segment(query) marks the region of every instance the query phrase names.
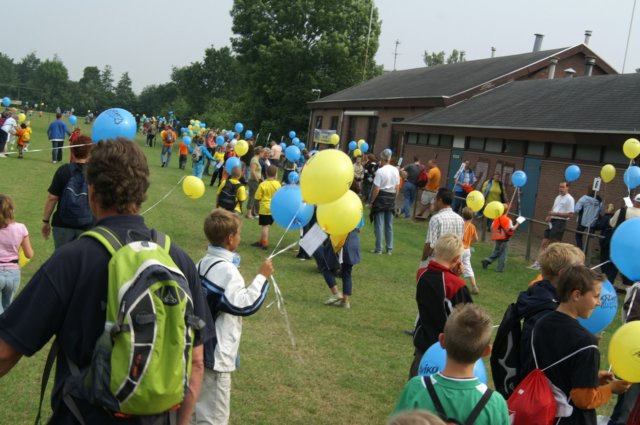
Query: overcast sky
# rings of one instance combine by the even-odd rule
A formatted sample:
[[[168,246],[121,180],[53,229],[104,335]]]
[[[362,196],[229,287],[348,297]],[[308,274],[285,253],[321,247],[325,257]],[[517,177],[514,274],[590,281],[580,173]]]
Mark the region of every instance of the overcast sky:
[[[145,86],[169,81],[172,66],[183,66],[202,59],[205,48],[212,45],[217,48],[230,45],[231,21],[229,14],[233,0],[194,0],[178,3],[172,0],[143,1],[139,0],[98,2],[82,0],[67,0],[63,3],[46,0],[32,0],[25,15],[18,19],[4,19],[0,25],[5,35],[0,51],[17,61],[33,50],[40,59],[52,58],[56,53],[66,66],[72,80],[79,80],[85,66],[112,66],[115,80],[128,71],[137,93]],[[585,29],[593,30],[590,47],[618,71],[622,71],[633,0],[618,0],[607,2],[600,0],[540,0],[536,2],[505,0],[472,1],[468,0],[375,0],[382,22],[380,46],[374,59],[388,70],[393,69],[395,41],[399,41],[396,69],[407,69],[423,66],[422,57],[424,51],[450,51],[455,48],[466,51],[467,60],[489,57],[493,45],[499,56],[527,52],[532,49],[535,33],[545,34],[542,49],[566,47],[583,42]],[[640,67],[640,10],[636,10],[625,72],[631,72]],[[21,16],[21,11],[16,8],[15,16]]]

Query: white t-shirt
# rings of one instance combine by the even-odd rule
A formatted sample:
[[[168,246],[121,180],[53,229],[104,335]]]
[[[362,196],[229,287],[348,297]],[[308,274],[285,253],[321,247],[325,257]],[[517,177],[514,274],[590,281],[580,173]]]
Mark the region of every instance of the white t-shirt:
[[[15,132],[15,128],[17,127],[17,123],[13,117],[8,117],[5,121],[2,127],[1,128],[2,130],[9,134],[14,134]]]
[[[280,145],[274,144],[276,145],[271,146],[271,158],[277,160],[279,160],[282,153],[282,149]]]
[[[567,214],[570,213],[574,213],[575,207],[575,203],[574,198],[569,194],[564,195],[559,195],[555,198],[552,210],[554,212]],[[551,214],[551,218],[555,219],[568,220],[568,217],[558,217]]]
[[[397,187],[400,182],[400,177],[399,172],[397,168],[391,165],[387,164],[376,171],[374,179],[373,184],[383,191],[390,192],[395,192]]]

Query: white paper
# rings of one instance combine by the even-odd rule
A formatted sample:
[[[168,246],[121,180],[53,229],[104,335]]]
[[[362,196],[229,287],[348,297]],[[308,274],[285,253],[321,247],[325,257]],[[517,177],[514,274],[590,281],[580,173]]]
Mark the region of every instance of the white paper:
[[[633,203],[630,197],[623,197],[624,201],[627,208],[631,208],[633,207]]]
[[[309,256],[312,256],[315,252],[322,244],[326,239],[328,235],[324,232],[320,226],[316,223],[304,236],[300,241],[300,245]]]
[[[519,224],[521,224],[526,221],[526,218],[522,216],[518,216],[520,217],[517,217],[516,222]]]

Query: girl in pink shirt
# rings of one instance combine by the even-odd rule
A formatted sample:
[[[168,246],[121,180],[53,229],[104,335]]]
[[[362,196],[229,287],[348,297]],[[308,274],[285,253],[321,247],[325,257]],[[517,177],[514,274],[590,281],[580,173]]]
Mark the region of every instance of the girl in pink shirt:
[[[20,266],[18,262],[20,246],[22,247],[25,257],[29,259],[33,257],[34,253],[29,240],[28,231],[24,224],[15,222],[14,203],[12,198],[8,195],[0,194],[0,315],[8,307],[19,286],[20,280]]]

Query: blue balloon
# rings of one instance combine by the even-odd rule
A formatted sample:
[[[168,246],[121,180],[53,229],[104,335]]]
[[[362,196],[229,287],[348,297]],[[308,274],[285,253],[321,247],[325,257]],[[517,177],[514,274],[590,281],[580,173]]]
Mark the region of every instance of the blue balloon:
[[[233,139],[234,135],[232,131],[231,133],[230,131],[226,133],[226,136],[228,140],[229,140]]]
[[[306,149],[306,145],[302,142],[301,142],[297,145],[300,150]]]
[[[393,153],[391,149],[387,148],[383,150],[383,152],[387,152],[389,155],[393,155]]]
[[[288,175],[288,181],[289,183],[294,184],[298,183],[300,178],[299,173],[295,171],[291,171]]]
[[[92,131],[92,137],[93,143],[97,143],[102,140],[117,138],[122,137],[132,140],[135,136],[137,129],[135,118],[130,112],[120,108],[114,108],[103,111],[97,118],[94,123]]]
[[[312,156],[318,153],[318,150],[315,150],[315,149],[309,152],[310,157],[311,156]]]
[[[240,122],[239,122],[235,124],[234,128],[236,133],[241,133],[244,129],[244,125]]]
[[[288,160],[292,162],[297,162],[301,155],[301,153],[300,149],[296,146],[288,146],[285,151],[285,155]]]
[[[187,144],[185,145],[190,145],[192,142],[192,138],[188,136],[184,136],[182,139],[182,143]]]
[[[437,342],[427,349],[420,362],[419,369],[419,376],[429,376],[437,372],[441,372],[445,369],[446,361],[446,350],[442,348],[439,342]],[[486,368],[482,359],[478,359],[474,366],[474,376],[478,378],[481,383],[487,384],[487,373]]]
[[[569,166],[568,166],[565,171],[565,178],[567,182],[572,182],[578,179],[579,179],[581,172],[580,167],[574,164]]]
[[[350,143],[349,141],[348,147],[349,151],[354,151],[357,147],[357,142],[355,141],[351,141]]]
[[[601,296],[601,305],[595,308],[592,312],[589,318],[585,319],[578,317],[578,320],[583,327],[591,332],[591,333],[596,334],[604,330],[613,320],[616,314],[618,306],[618,298],[614,286],[607,280],[605,280],[602,285]]]
[[[640,235],[640,218],[631,218],[624,221],[615,231],[611,239],[610,252],[610,258],[621,273],[634,282],[640,281],[640,261],[637,260],[640,258],[640,245],[638,242],[638,235]]]
[[[77,123],[77,117],[74,115],[70,115],[68,118],[69,123],[73,126],[75,126]]]
[[[521,170],[517,170],[512,174],[511,179],[512,185],[518,188],[522,187],[526,184],[527,180],[527,176],[525,172]]]
[[[362,153],[364,153],[368,152],[369,148],[369,147],[368,143],[365,142],[361,144],[360,149]]]
[[[216,136],[215,141],[217,146],[222,146],[224,143],[224,137],[220,135],[218,136]]]
[[[6,97],[2,98],[2,105],[5,107],[9,107],[11,105],[11,101],[9,97]]]
[[[245,138],[248,139],[252,138],[253,136],[253,132],[250,130],[246,130],[245,134]]]
[[[284,152],[286,149],[287,148],[286,143],[282,142],[280,145],[281,148]]]
[[[292,130],[289,133],[289,137],[290,139],[294,139],[296,136],[296,132]]]
[[[202,128],[202,129],[206,128],[206,124],[204,123],[200,123],[200,128]]]
[[[282,227],[296,230],[301,228],[310,222],[314,212],[314,205],[303,203],[300,186],[296,185],[284,186],[276,191],[271,201],[271,213],[275,222]]]
[[[292,137],[292,144],[296,145],[296,146],[300,143],[300,139],[298,137],[294,137],[293,139]]]
[[[631,189],[635,189],[636,187],[640,185],[640,167],[636,166],[630,166],[625,172],[623,178],[625,185]]]
[[[240,166],[241,166],[241,162],[239,158],[237,157],[231,157],[227,159],[225,164],[225,168],[228,174],[231,175],[232,173],[233,168]]]

